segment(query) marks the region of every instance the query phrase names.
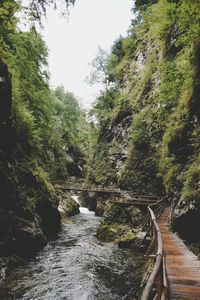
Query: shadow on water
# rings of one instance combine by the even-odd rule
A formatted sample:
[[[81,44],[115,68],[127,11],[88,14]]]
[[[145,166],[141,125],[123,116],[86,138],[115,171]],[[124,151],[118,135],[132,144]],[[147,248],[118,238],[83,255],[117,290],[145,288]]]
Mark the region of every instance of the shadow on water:
[[[62,230],[57,239],[52,241],[34,258],[28,261],[24,264],[10,271],[10,296],[2,298],[2,300],[17,299],[32,300],[30,299],[47,300],[55,299],[80,300],[90,300],[94,299],[101,300],[128,300],[139,299],[138,292],[141,268],[143,264],[143,257],[137,253],[133,254],[130,250],[119,249],[115,244],[109,243],[105,244],[98,241],[95,236],[97,228],[101,219],[84,208],[78,216],[63,220]]]

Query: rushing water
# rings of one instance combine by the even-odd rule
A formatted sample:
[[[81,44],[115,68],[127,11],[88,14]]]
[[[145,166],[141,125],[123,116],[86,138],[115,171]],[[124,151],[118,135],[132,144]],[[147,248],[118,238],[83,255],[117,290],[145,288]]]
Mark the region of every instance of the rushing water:
[[[109,243],[104,244],[98,241],[95,236],[96,231],[100,221],[100,218],[96,216],[86,208],[81,208],[81,213],[73,218],[63,220],[63,228],[57,239],[51,242],[34,258],[12,271],[12,278],[14,278],[14,283],[11,290],[11,296],[7,299],[24,299],[29,300],[33,299],[44,300],[58,299],[77,300],[88,300],[97,299],[101,300],[132,299],[138,299],[137,292],[138,282],[137,273],[142,263],[142,256],[135,256],[128,250],[119,249],[115,244]]]

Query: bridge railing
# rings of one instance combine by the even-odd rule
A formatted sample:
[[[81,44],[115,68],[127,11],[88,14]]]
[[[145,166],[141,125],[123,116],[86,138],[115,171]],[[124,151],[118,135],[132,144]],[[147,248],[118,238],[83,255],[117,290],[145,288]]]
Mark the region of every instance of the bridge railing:
[[[152,237],[150,245],[146,253],[146,257],[149,259],[154,259],[154,265],[151,273],[148,279],[144,290],[142,296],[141,300],[167,300],[168,298],[167,293],[168,295],[168,286],[167,281],[166,266],[164,250],[162,238],[160,229],[155,218],[159,217],[166,206],[166,199],[163,198],[155,204],[148,206],[149,214],[149,227],[151,231],[151,235]]]
[[[74,185],[72,186],[64,184],[60,181],[54,181],[55,185],[56,183],[58,184],[58,188],[64,191],[81,191],[103,193],[110,193],[120,197],[125,200],[138,200],[138,202],[140,202],[144,201],[145,203],[149,201],[149,204],[154,203],[160,200],[161,198],[154,195],[147,194],[143,194],[139,193],[140,194],[129,192],[130,191],[121,190],[120,188],[116,188],[95,186],[85,186],[87,185],[77,186]]]

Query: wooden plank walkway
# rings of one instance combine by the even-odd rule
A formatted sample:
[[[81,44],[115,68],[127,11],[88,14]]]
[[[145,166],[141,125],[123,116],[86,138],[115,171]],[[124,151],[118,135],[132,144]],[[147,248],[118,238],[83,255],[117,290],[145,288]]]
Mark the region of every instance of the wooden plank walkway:
[[[180,238],[176,234],[169,231],[167,223],[170,210],[168,207],[158,219],[157,222],[160,228],[162,236],[164,246],[164,250],[166,255],[166,263],[167,273],[169,284],[169,300],[200,300],[200,262],[197,257],[188,249]],[[199,230],[199,228],[196,229]]]

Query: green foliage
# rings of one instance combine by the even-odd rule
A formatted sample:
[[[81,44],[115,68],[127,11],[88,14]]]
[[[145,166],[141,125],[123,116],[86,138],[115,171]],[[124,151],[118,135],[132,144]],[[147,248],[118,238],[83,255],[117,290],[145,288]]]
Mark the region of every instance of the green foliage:
[[[96,117],[99,122],[99,136],[93,158],[93,162],[101,161],[110,177],[110,168],[106,155],[117,152],[117,158],[112,157],[113,171],[112,178],[116,177],[120,186],[128,189],[158,193],[164,191],[177,197],[191,201],[193,196],[197,204],[199,200],[198,193],[199,169],[199,123],[200,117],[199,94],[200,66],[199,62],[200,54],[199,38],[200,32],[199,22],[200,14],[200,1],[174,1],[161,0],[157,1],[135,1],[137,20],[134,22],[127,38],[119,39],[114,45],[111,53],[108,57],[105,69],[114,87],[115,92],[112,97],[112,103],[110,107],[108,94],[113,92],[113,86],[107,88],[102,97],[99,97],[95,105]],[[129,135],[124,135],[126,115],[127,109],[132,111],[132,124],[129,128]],[[130,139],[126,151],[119,150],[116,136],[120,140],[121,135],[126,139]],[[122,129],[116,134],[115,122],[117,114],[125,117],[120,120]],[[104,174],[103,181],[107,181],[104,168],[98,167],[98,178]],[[120,169],[118,169],[120,153],[125,153],[125,157],[121,155]]]
[[[158,0],[136,0],[135,3],[135,7],[136,11],[139,10],[143,10],[147,9],[147,7],[153,4],[158,2]]]
[[[10,254],[27,255],[38,250],[45,245],[49,236],[57,232],[60,228],[60,215],[57,209],[58,205],[58,199],[50,180],[72,176],[82,176],[88,149],[88,136],[90,128],[86,120],[86,114],[82,112],[74,95],[58,87],[55,92],[50,90],[48,79],[47,57],[48,53],[47,48],[41,36],[33,26],[28,32],[21,32],[17,27],[17,21],[16,13],[22,9],[20,5],[21,1],[0,0],[0,49],[1,81],[1,108],[6,114],[6,118],[1,118],[0,131],[1,140],[0,147],[0,187],[3,196],[0,201],[0,218],[1,222],[0,239],[0,254],[12,255]],[[29,1],[32,5],[32,16],[39,19],[44,12],[46,5],[56,3],[51,1]],[[67,1],[68,4],[75,1]]]
[[[89,76],[87,79],[88,83],[93,84],[98,83],[102,83],[107,84],[107,76],[106,71],[107,59],[108,55],[106,51],[105,51],[100,47],[99,46],[98,52],[96,56],[91,63],[91,71]]]
[[[60,1],[54,0],[39,0],[37,1],[33,0],[29,0],[28,6],[30,17],[34,20],[41,21],[42,16],[46,14],[46,7],[49,6],[53,6],[56,10],[57,6],[57,3]],[[63,0],[61,3],[63,2],[66,6],[66,10],[67,9],[72,5],[74,5],[75,1],[76,0]]]
[[[41,36],[36,30],[33,25],[28,32],[22,32],[17,29],[17,19],[14,14],[19,10],[22,9],[17,1],[7,1],[1,1],[0,20],[0,30],[1,34],[0,54],[3,60],[7,64],[12,77],[12,89],[13,93],[12,114],[12,122],[15,129],[17,150],[15,155],[25,156],[29,155],[31,160],[36,160],[38,167],[48,172],[51,177],[62,176],[67,176],[73,169],[77,169],[79,164],[83,167],[87,153],[89,129],[84,112],[82,112],[74,95],[70,93],[65,93],[63,88],[58,88],[52,92],[49,87],[47,62],[48,54],[47,48]],[[44,10],[46,5],[55,3],[53,1],[33,1],[30,3],[33,10]],[[75,1],[65,1],[69,4]],[[78,173],[81,174],[81,167]]]
[[[16,126],[15,124],[17,138],[18,142],[21,146],[25,153],[29,155],[34,152],[37,152],[40,148],[41,138],[39,134],[39,131],[37,130],[35,120],[33,116],[29,111],[24,103],[20,103],[20,105],[14,101],[13,105],[13,109],[15,114]]]
[[[96,100],[96,102],[93,107],[90,113],[92,115],[94,115],[97,121],[99,126],[102,127],[106,126],[111,118],[111,115],[115,106],[115,100],[118,94],[118,91],[114,88],[110,88],[110,89],[103,92],[101,94]]]
[[[52,94],[52,102],[51,121],[47,124],[45,136],[46,154],[47,159],[45,159],[46,163],[50,165],[49,169],[52,170],[53,166],[56,168],[56,175],[64,176],[68,173],[67,169],[75,168],[76,172],[76,165],[83,167],[87,156],[89,141],[88,137],[90,128],[86,121],[86,116],[81,110],[75,97],[72,93],[65,93],[63,87],[58,87]],[[77,170],[77,176],[81,172]]]
[[[185,201],[195,204],[196,208],[200,208],[200,156],[198,155],[195,159],[190,165],[188,169],[183,175],[183,179],[184,183],[181,195],[182,200]]]
[[[110,159],[109,147],[103,144],[99,144],[98,139],[97,140],[95,144],[93,144],[93,151],[91,156],[89,157],[90,159],[88,163],[87,170],[87,176],[86,181],[94,184],[101,185],[105,185],[106,186],[110,184],[112,185],[117,183],[117,179],[114,162]]]
[[[135,146],[136,149],[139,150],[145,150],[145,149],[148,144],[148,136],[147,125],[145,121],[145,111],[141,111],[140,114],[136,115],[134,119],[133,118],[133,122],[132,127],[133,125],[132,141]]]
[[[124,57],[125,53],[123,47],[123,40],[124,40],[122,36],[121,36],[117,39],[116,39],[111,49],[111,53],[114,55],[120,60]]]

